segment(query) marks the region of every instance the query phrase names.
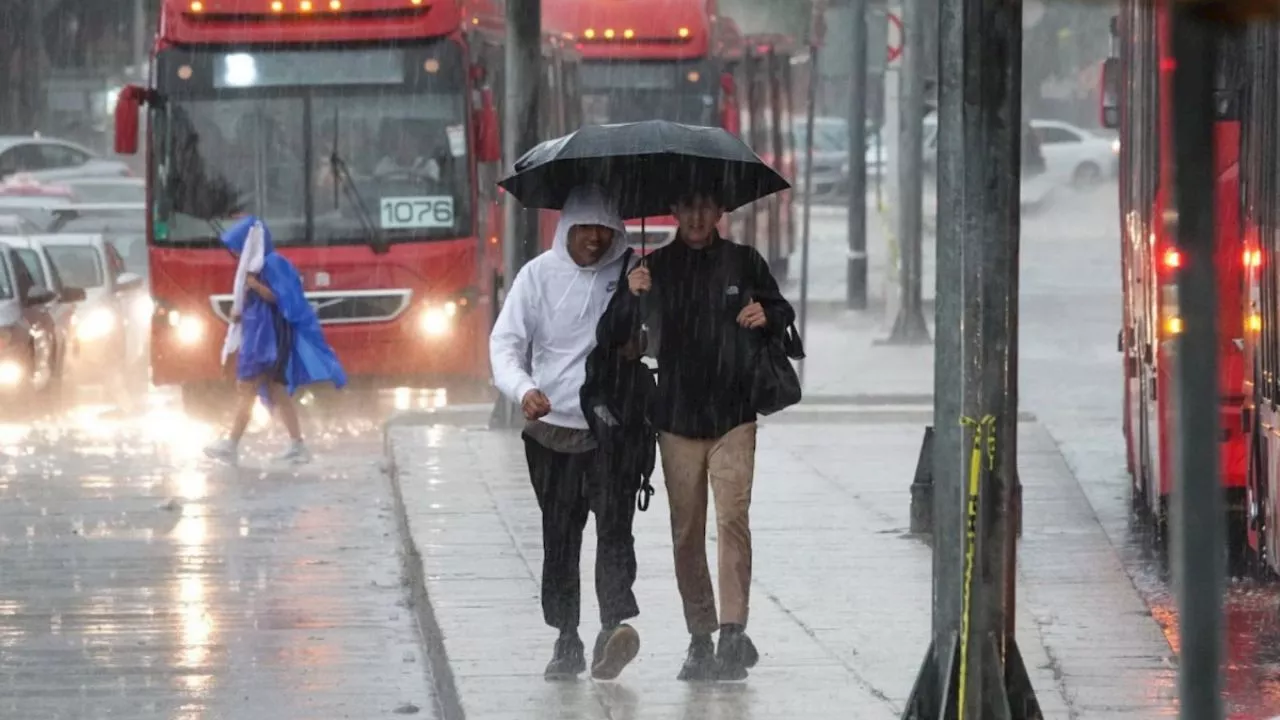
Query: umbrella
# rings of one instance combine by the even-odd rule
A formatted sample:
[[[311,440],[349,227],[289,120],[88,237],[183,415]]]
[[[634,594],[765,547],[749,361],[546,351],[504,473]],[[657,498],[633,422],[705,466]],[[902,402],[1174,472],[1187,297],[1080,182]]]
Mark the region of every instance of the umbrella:
[[[668,214],[677,197],[692,191],[712,192],[729,211],[790,187],[789,183],[757,156],[743,141],[721,128],[684,125],[662,120],[652,120],[643,122],[585,126],[568,135],[538,144],[515,162],[514,173],[498,183],[528,208],[561,209],[572,188],[585,184],[597,184],[619,197],[619,212],[625,220]]]

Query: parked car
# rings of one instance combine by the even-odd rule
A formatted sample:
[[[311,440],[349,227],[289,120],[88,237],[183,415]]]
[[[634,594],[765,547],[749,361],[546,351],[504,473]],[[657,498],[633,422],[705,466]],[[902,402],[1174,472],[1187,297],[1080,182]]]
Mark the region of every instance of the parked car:
[[[1079,187],[1090,187],[1117,175],[1119,146],[1117,140],[1062,121],[1039,119],[1032,119],[1029,124],[1036,134],[1044,161],[1047,178],[1059,184],[1069,184]],[[925,168],[931,170],[936,167],[937,147],[937,114],[932,114],[925,118]]]
[[[59,180],[58,184],[69,188],[74,196],[75,203],[135,203],[141,206],[145,201],[145,184],[141,178],[131,177],[86,176]]]
[[[73,320],[77,303],[83,302],[86,298],[83,289],[78,288],[74,289],[65,282],[45,250],[32,242],[30,235],[0,237],[0,246],[7,247],[14,252],[37,286],[51,289],[59,300],[52,308],[61,345],[65,349],[70,349],[73,339]]]
[[[84,292],[64,287],[60,293],[47,286],[39,284],[15,249],[5,244],[0,244],[0,395],[24,397],[30,395],[48,404],[44,409],[51,409],[60,388],[66,354],[66,344],[59,326],[58,314],[64,303],[77,302],[84,299]]]
[[[847,191],[850,169],[848,145],[848,123],[843,117],[814,117],[813,175],[812,180],[815,198],[841,194]],[[865,157],[867,177],[872,178],[883,173],[891,148],[881,147],[878,158],[876,144],[877,132],[872,128],[867,128]],[[801,120],[795,124],[795,152],[797,167],[797,190],[804,192],[807,131],[807,121]]]
[[[43,230],[25,217],[15,214],[10,215],[0,214],[0,236],[27,236],[41,232]]]
[[[47,234],[32,237],[31,242],[43,249],[64,281],[70,285],[84,289],[87,296],[72,318],[71,373],[76,380],[88,383],[120,383],[124,387],[136,388],[149,379],[146,344],[150,332],[149,313],[145,323],[140,323],[136,310],[141,298],[147,296],[143,277],[127,270],[124,260],[102,234]]]
[[[132,174],[128,166],[122,162],[105,159],[82,145],[59,139],[36,136],[11,136],[0,136],[0,180],[18,173],[25,173],[41,181],[92,175],[101,176],[128,176]]]

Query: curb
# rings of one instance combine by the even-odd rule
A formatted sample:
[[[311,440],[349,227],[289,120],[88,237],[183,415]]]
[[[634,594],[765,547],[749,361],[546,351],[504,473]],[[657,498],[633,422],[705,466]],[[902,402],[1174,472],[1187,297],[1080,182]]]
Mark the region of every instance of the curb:
[[[433,700],[440,720],[465,720],[466,716],[452,671],[443,639],[443,635],[435,615],[426,586],[422,558],[411,533],[390,433],[395,425],[387,422],[383,428],[385,471],[391,487],[397,531],[400,535],[402,576],[411,593],[410,607],[417,622],[420,640],[428,665]]]

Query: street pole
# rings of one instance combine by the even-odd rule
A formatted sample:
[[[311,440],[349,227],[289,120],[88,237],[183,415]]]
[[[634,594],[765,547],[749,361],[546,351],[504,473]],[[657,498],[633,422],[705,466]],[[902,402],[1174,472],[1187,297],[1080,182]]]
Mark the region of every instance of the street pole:
[[[938,295],[935,310],[939,336],[935,345],[934,530],[934,599],[932,640],[903,717],[914,720],[1027,720],[1043,717],[1008,620],[1013,615],[1015,572],[1010,500],[1016,472],[1016,348],[1020,159],[1021,6],[1009,0],[941,0],[940,29],[938,164]]]
[[[849,82],[850,97],[848,119],[849,179],[848,212],[847,307],[852,310],[863,310],[867,308],[868,263],[866,241],[867,214],[866,201],[867,190],[866,145],[866,100],[868,81],[868,63],[867,0],[850,0],[851,50],[852,61]]]
[[[147,25],[146,4],[145,0],[133,0],[132,46],[132,62],[135,66],[135,76],[128,78],[132,81],[146,76],[145,68],[148,55],[146,47],[146,29]]]
[[[898,145],[899,197],[900,290],[901,296],[898,313],[888,340],[890,344],[915,345],[929,343],[930,336],[922,311],[922,282],[923,140],[923,99],[924,45],[924,3],[935,0],[905,0],[903,7],[905,34],[903,46],[899,121],[901,125]]]
[[[807,331],[807,313],[810,243],[810,227],[812,195],[812,169],[817,90],[820,79],[819,52],[825,31],[824,18],[824,0],[814,0],[811,8],[810,45],[810,68],[807,104],[805,162],[802,240],[802,260],[800,290],[800,334],[803,338]],[[802,358],[798,363],[798,378],[803,389],[805,374],[805,362]]]
[[[511,168],[516,160],[538,142],[538,126],[542,64],[541,43],[541,13],[540,0],[508,0],[505,9],[508,38],[505,50],[505,86],[503,131],[504,167]],[[504,273],[506,287],[510,288],[519,270],[538,253],[538,211],[523,208],[509,193],[504,195],[504,231],[503,235]],[[499,395],[490,423],[492,427],[514,428],[524,421],[521,412],[515,402]]]
[[[1213,80],[1216,57],[1214,30],[1186,3],[1174,4],[1171,29],[1175,66],[1173,81],[1174,192],[1176,208],[1165,220],[1176,228],[1177,244],[1184,260],[1177,271],[1178,311],[1183,314],[1183,332],[1177,337],[1175,367],[1179,462],[1175,463],[1174,530],[1175,581],[1181,642],[1179,666],[1179,718],[1213,720],[1223,717],[1221,662],[1223,651],[1223,597],[1226,568],[1222,551],[1226,536],[1218,454],[1220,430],[1217,361],[1219,343],[1216,326],[1218,299],[1215,287],[1214,235],[1215,231],[1213,125],[1214,121]]]

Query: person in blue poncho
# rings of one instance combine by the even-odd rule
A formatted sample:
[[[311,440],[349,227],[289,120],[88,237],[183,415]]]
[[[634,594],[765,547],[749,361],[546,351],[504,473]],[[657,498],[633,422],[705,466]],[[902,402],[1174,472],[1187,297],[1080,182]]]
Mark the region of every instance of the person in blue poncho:
[[[224,365],[230,355],[236,354],[237,408],[229,436],[206,449],[207,456],[234,463],[238,457],[238,446],[251,417],[255,397],[260,397],[268,407],[277,408],[293,442],[279,459],[290,463],[306,463],[311,456],[303,441],[299,420],[292,398],[299,387],[330,381],[337,389],[346,385],[346,376],[335,354],[324,337],[317,316],[304,294],[300,274],[287,259],[274,251],[269,231],[261,220],[250,215],[222,234],[221,241],[238,260],[230,324],[221,357]]]

